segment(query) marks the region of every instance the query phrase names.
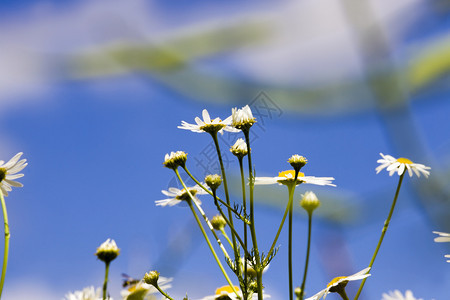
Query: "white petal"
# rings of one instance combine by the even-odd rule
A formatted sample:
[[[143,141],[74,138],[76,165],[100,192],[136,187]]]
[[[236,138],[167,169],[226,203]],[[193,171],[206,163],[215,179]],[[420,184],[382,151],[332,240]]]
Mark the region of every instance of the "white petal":
[[[205,108],[202,112],[202,116],[203,116],[204,123],[208,123],[207,124],[211,123],[210,115],[209,114],[207,110]]]

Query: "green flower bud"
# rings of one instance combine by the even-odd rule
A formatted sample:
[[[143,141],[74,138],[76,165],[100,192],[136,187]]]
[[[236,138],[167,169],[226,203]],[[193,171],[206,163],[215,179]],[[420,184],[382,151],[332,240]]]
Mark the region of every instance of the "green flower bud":
[[[221,185],[222,181],[221,176],[217,174],[211,175],[212,174],[205,176],[205,183],[214,191]]]
[[[158,285],[157,281],[158,283],[159,276],[159,272],[155,270],[154,270],[147,273],[146,272],[143,278],[143,281],[146,283],[156,287]]]
[[[171,152],[170,155],[168,154],[165,155],[165,160],[163,163],[165,167],[176,170],[175,169],[179,166],[184,167],[187,159],[187,155],[185,152],[181,151],[176,151],[178,152]]]
[[[301,198],[300,204],[307,212],[311,214],[316,208],[320,206],[320,202],[316,195],[313,192],[309,191],[302,195],[302,200]]]
[[[211,223],[212,227],[216,230],[222,230],[227,224],[226,225],[226,220],[220,215],[216,215],[211,219]]]

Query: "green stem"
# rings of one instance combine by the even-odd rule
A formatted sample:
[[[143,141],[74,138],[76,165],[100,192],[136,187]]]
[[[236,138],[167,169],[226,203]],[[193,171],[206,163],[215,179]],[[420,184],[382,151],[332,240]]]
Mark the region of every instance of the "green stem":
[[[370,262],[369,267],[372,268],[374,262],[379,250],[385,235],[391,219],[397,200],[401,186],[402,182],[405,172],[400,176],[396,192],[391,206],[389,214],[384,224],[380,238],[374,253]],[[361,283],[357,293],[354,299],[354,300],[358,299],[364,286],[365,282],[367,278],[364,278]],[[370,273],[371,269],[369,269],[368,273]]]
[[[245,183],[245,178],[243,166],[243,157],[239,156],[241,157],[238,157],[240,169],[241,181],[243,204],[244,215],[246,216],[247,214],[246,200]],[[245,300],[247,300],[247,282],[248,278],[247,271],[247,258],[245,258],[244,263],[244,288],[243,295]],[[244,221],[243,223],[244,229],[244,247],[245,251],[248,251],[248,242],[247,229],[247,225]]]
[[[228,242],[229,243],[232,248],[233,246],[233,245],[226,232],[224,229],[225,228],[221,228],[220,230],[222,234]]]
[[[104,300],[108,299],[106,298],[107,292],[107,284],[108,280],[109,268],[110,262],[105,262],[105,276],[103,286],[103,300]]]
[[[221,169],[223,184],[225,193],[226,201],[226,202],[228,206],[227,211],[228,209],[228,218],[230,223],[230,227],[234,228],[232,210],[228,207],[230,207],[230,200],[229,195],[226,175],[224,166],[219,145],[217,136],[217,132],[213,133],[211,133],[216,149]],[[237,246],[235,233],[231,230],[231,236],[232,240],[235,259],[235,264],[239,263],[240,257],[240,253],[238,252],[238,248]]]
[[[289,284],[289,300],[293,300],[294,287],[293,286],[292,265],[292,229],[293,209],[293,201],[289,201],[289,210],[288,229],[289,233],[288,240],[288,264]],[[295,187],[295,183],[293,186]]]
[[[3,264],[1,277],[0,282],[0,299],[2,294],[5,279],[8,260],[9,252],[9,245],[10,235],[8,219],[6,205],[2,191],[0,190],[0,196],[3,213],[4,220],[5,240],[4,245],[4,249]]]
[[[250,219],[250,228],[253,246],[254,252],[255,252],[256,268],[255,270],[257,274],[257,286],[258,300],[262,300],[263,298],[262,270],[256,234],[254,215],[254,181],[252,161],[251,155],[250,140],[249,136],[250,128],[246,129],[242,129],[244,134],[247,146],[248,163],[249,173],[249,187]]]
[[[216,261],[224,276],[226,280],[237,297],[239,296],[234,286],[225,270],[216,253],[203,227],[198,217],[192,204],[193,201],[197,208],[199,207],[194,200],[194,198],[187,187],[179,174],[178,170],[174,169],[175,172],[183,187],[186,191],[190,197],[190,198],[187,202],[202,233]],[[230,259],[220,240],[215,233],[209,221],[207,222],[211,227],[212,231],[216,238],[221,248],[224,252],[225,256]],[[206,218],[205,222],[208,219]]]
[[[312,212],[308,212],[308,232],[307,249],[305,267],[303,276],[303,280],[301,285],[300,296],[300,300],[303,300],[304,293],[306,280],[308,267],[309,262],[310,250],[311,238],[312,218]]]
[[[345,288],[341,288],[343,289],[339,289],[337,292],[342,298],[344,300],[349,300],[349,299],[345,291]]]
[[[153,286],[165,297],[168,299],[173,300],[175,299],[172,298],[166,293],[157,285]]]

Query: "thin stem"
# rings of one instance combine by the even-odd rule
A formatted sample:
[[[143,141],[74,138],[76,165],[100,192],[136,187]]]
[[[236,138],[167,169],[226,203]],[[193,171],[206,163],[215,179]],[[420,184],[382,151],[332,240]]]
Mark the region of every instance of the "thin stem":
[[[239,296],[234,286],[226,272],[215,251],[202,225],[196,213],[192,203],[196,204],[197,209],[201,208],[197,204],[189,190],[186,186],[184,182],[181,178],[177,169],[174,170],[183,187],[186,191],[190,197],[190,198],[187,202],[201,231],[215,259],[225,278],[228,283],[238,298]],[[207,223],[210,227],[218,242],[222,250],[227,258],[230,259],[228,254],[222,244],[220,240],[215,233],[213,227],[208,220]],[[204,216],[206,218],[205,221],[208,219]]]
[[[194,182],[198,185],[204,190],[212,196],[213,196],[213,193],[206,187],[193,176],[185,166],[183,168],[190,178],[194,180]],[[246,217],[241,216],[238,212],[224,201],[218,197],[216,195],[217,200],[223,205],[229,209],[244,222],[246,223],[250,223],[244,218]]]
[[[173,300],[175,299],[172,298],[166,293],[157,285],[153,286],[165,297],[168,299]]]
[[[233,246],[233,245],[226,232],[224,229],[225,228],[221,228],[220,230],[222,234],[228,242],[229,243],[232,248]]]
[[[228,216],[230,224],[230,228],[234,228],[232,210],[231,212],[230,205],[230,201],[228,189],[227,180],[220,149],[217,136],[217,132],[213,133],[211,133],[216,149],[221,169],[223,184],[224,190],[225,192],[226,202],[228,206],[227,211],[228,209]],[[231,232],[231,236],[232,240],[235,259],[235,262],[238,263],[240,258],[240,254],[238,251],[235,234],[232,230]]]
[[[266,260],[271,256],[282,229],[286,218],[288,214],[290,205],[291,205],[291,202],[293,202],[294,187],[292,186],[288,186],[289,196],[289,200],[284,214],[277,232],[273,242],[267,256]]]
[[[246,201],[245,182],[245,178],[243,166],[243,157],[239,155],[238,159],[239,161],[241,180],[242,193],[244,214],[246,217],[247,213]],[[247,269],[248,269],[247,264],[247,257],[244,262],[244,287],[245,295],[243,291],[243,295],[245,300],[246,300],[247,288],[247,276],[248,278]],[[248,251],[248,242],[247,229],[247,225],[244,221],[243,223],[244,229],[244,247],[245,251]]]
[[[349,299],[345,291],[345,288],[341,288],[343,289],[339,289],[337,292],[342,298],[344,300],[349,300]]]
[[[8,260],[9,252],[9,245],[10,235],[8,217],[7,212],[6,205],[2,191],[0,190],[0,196],[3,213],[4,221],[5,238],[4,247],[4,252],[3,261],[2,272],[0,282],[0,299],[2,294],[5,279]]]
[[[405,172],[400,176],[399,180],[395,195],[391,206],[389,214],[384,224],[380,238],[376,248],[369,265],[369,268],[372,268],[374,262],[379,250],[385,235],[391,219],[397,200],[401,186],[402,182]],[[364,278],[361,283],[357,293],[354,299],[354,300],[358,299],[364,286],[365,282],[367,278]],[[368,269],[370,270],[366,273],[370,273],[371,269]]]
[[[252,162],[251,153],[249,133],[250,128],[246,129],[242,129],[244,134],[247,146],[248,163],[249,173],[249,185],[250,219],[250,228],[253,246],[254,252],[255,252],[256,268],[255,270],[257,274],[257,286],[258,300],[262,300],[263,298],[262,289],[263,291],[262,278],[262,270],[256,234],[254,215],[254,179]]]
[[[311,238],[312,218],[312,212],[308,212],[308,232],[307,249],[305,267],[303,277],[303,279],[300,290],[300,300],[303,300],[304,293],[306,280],[308,267],[309,262],[310,250]]]
[[[293,201],[289,201],[289,210],[288,229],[289,233],[288,238],[288,264],[289,284],[289,300],[293,300],[293,296],[294,290],[293,284],[292,265],[292,229],[293,209]],[[293,199],[293,192],[292,190],[289,194],[290,199],[292,197]],[[295,184],[292,185],[295,187]],[[294,190],[294,188],[291,189]]]
[[[105,276],[103,286],[103,300],[106,300],[107,292],[107,284],[108,280],[109,268],[110,262],[105,262]]]

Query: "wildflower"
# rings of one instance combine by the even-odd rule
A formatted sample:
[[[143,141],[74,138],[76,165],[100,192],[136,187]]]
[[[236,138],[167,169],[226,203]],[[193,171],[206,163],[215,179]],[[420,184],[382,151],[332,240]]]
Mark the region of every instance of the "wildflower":
[[[157,281],[158,283],[159,276],[159,272],[155,271],[151,271],[147,273],[144,276],[143,280],[144,282],[153,286],[157,286],[158,285]]]
[[[294,155],[290,157],[288,161],[294,169],[295,171],[299,171],[308,161],[306,158],[297,154]]]
[[[151,294],[160,293],[153,285],[148,284],[141,280],[136,284],[132,285],[126,289],[121,291],[121,295],[124,300],[143,300],[148,299],[147,296]],[[174,279],[172,278],[168,278],[159,276],[158,282],[158,286],[163,290],[171,288],[170,282]]]
[[[102,299],[101,294],[101,289],[99,288],[95,289],[92,285],[91,287],[87,287],[85,288],[81,291],[76,291],[72,293],[70,291],[67,295],[66,293],[64,300],[98,300]],[[109,298],[109,300],[112,300],[112,298]]]
[[[215,215],[211,220],[211,224],[214,229],[220,231],[224,229],[224,228],[227,224],[225,219],[220,215]]]
[[[371,275],[372,274],[366,274],[370,269],[370,267],[368,267],[359,272],[349,276],[343,276],[334,278],[327,286],[327,287],[319,292],[313,296],[305,300],[317,300],[323,297],[325,299],[326,295],[330,293],[331,292],[338,292],[344,291],[345,287],[349,281],[354,281],[363,279]]]
[[[119,254],[119,250],[120,250],[117,246],[114,240],[108,238],[107,240],[98,247],[96,252],[95,254],[98,258],[106,263],[108,263],[115,259]]]
[[[231,132],[237,132],[240,131],[230,126],[232,120],[231,116],[222,121],[219,117],[211,120],[210,116],[207,110],[205,108],[202,112],[203,121],[198,116],[195,119],[196,124],[192,124],[182,121],[182,125],[177,127],[181,129],[191,130],[190,131],[199,133],[203,132],[207,132],[213,134],[219,132],[223,134],[223,130]]]
[[[221,184],[222,183],[222,179],[220,175],[216,174],[212,175],[210,174],[205,177],[205,182],[211,189],[211,190],[215,191]]]
[[[181,202],[182,201],[189,201],[191,200],[189,195],[185,189],[181,190],[177,188],[171,187],[167,190],[169,191],[163,190],[162,189],[162,193],[170,198],[155,201],[156,205],[159,206],[173,206]],[[188,188],[188,189],[190,193],[193,197],[195,202],[200,205],[201,201],[195,196],[198,194],[206,194],[207,192],[203,190],[200,186],[196,185],[193,187]]]
[[[404,296],[400,291],[396,290],[394,292],[390,291],[389,294],[383,293],[382,296],[382,300],[424,300],[420,298],[420,299],[414,297],[413,293],[409,290],[406,291]]]
[[[239,129],[249,129],[256,121],[252,114],[251,108],[247,105],[241,109],[233,108],[231,117],[232,119],[231,125],[236,128]]]
[[[262,185],[273,184],[277,183],[287,185],[294,183],[295,174],[295,170],[284,171],[279,173],[278,177],[255,177],[255,185]],[[332,177],[325,177],[305,176],[303,172],[299,172],[297,180],[296,185],[303,183],[319,185],[324,186],[326,185],[331,186],[337,186],[331,183],[335,179]]]
[[[6,196],[8,196],[8,192],[12,190],[11,186],[18,187],[22,187],[22,184],[13,180],[24,176],[24,174],[16,174],[23,170],[28,164],[25,159],[19,160],[23,153],[19,152],[6,163],[2,160],[0,160],[0,188],[2,192]]]
[[[187,155],[185,152],[181,151],[176,151],[178,152],[171,152],[170,155],[168,154],[165,155],[165,158],[163,163],[165,167],[173,169],[175,169],[179,166],[184,167],[187,159]]]
[[[215,295],[208,296],[201,299],[202,300],[237,300],[238,298],[234,292],[232,290],[230,286],[224,286],[217,289]],[[237,286],[234,286],[240,298],[241,299],[243,298],[242,293]],[[257,294],[255,293],[249,298],[252,299],[258,299]],[[264,298],[270,298],[270,295],[263,294]]]
[[[318,207],[320,206],[320,202],[316,195],[311,191],[307,191],[306,193],[302,195],[302,198],[300,202],[300,205],[310,214]]]
[[[248,154],[247,145],[243,139],[241,138],[239,138],[235,143],[232,147],[231,145],[230,151],[232,152],[232,154],[239,158],[241,158]]]
[[[437,231],[433,231],[433,233],[440,235],[433,240],[436,242],[450,242],[450,233],[439,232]],[[447,262],[450,263],[450,255],[445,255],[446,258],[448,258]]]
[[[419,178],[421,172],[427,179],[430,173],[430,172],[426,170],[432,169],[431,168],[422,164],[414,163],[410,160],[406,158],[399,158],[397,159],[389,155],[385,155],[381,153],[382,159],[378,159],[377,162],[382,164],[376,168],[377,174],[382,170],[386,168],[387,172],[388,170],[391,177],[396,171],[399,176],[403,174],[406,169],[410,177],[414,176],[413,175],[413,171]]]

